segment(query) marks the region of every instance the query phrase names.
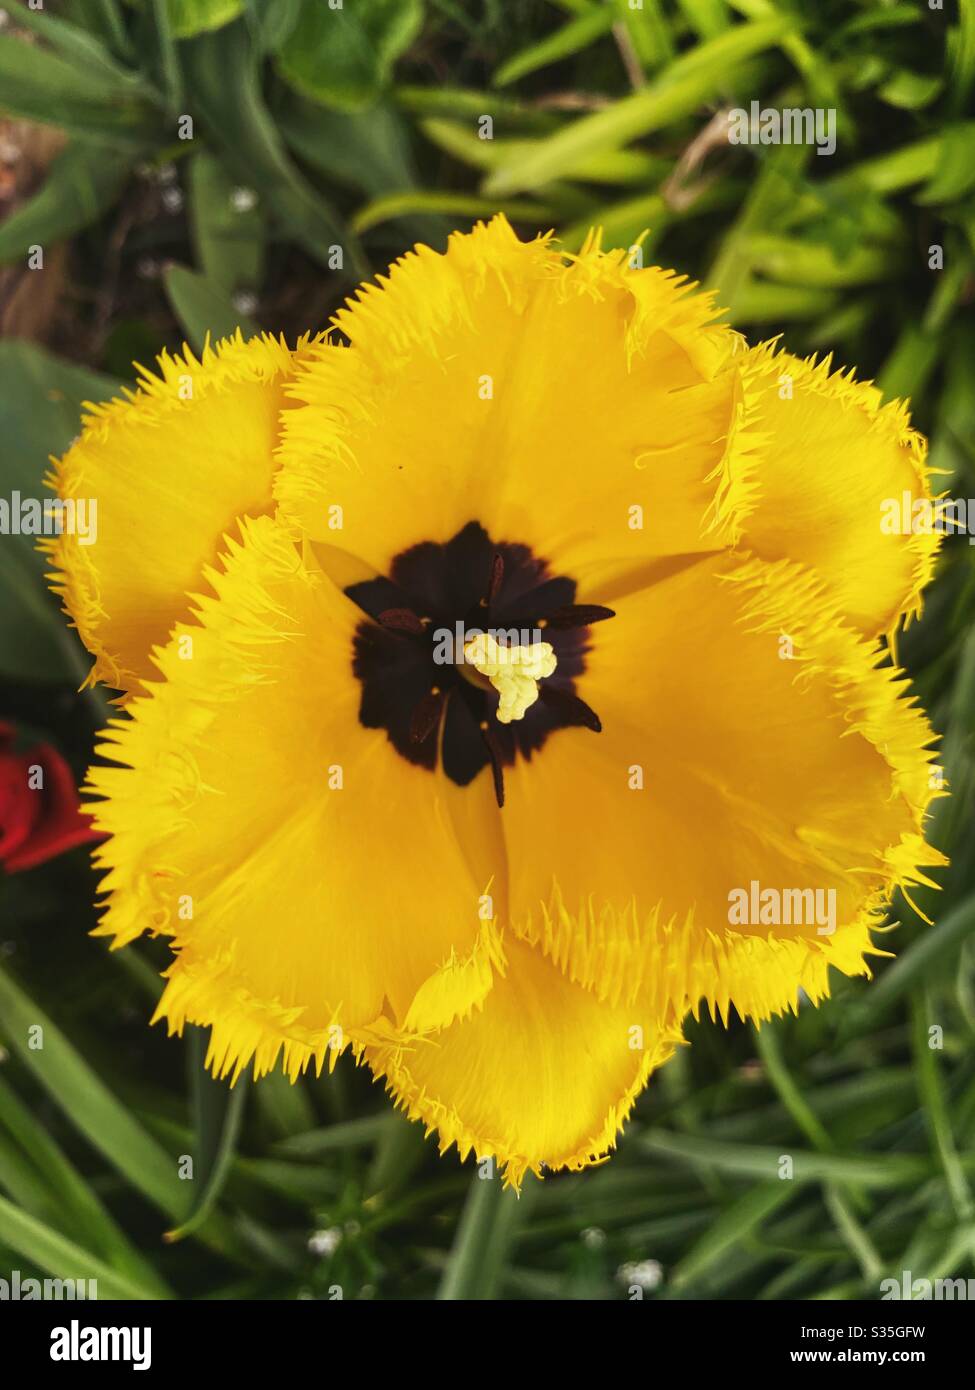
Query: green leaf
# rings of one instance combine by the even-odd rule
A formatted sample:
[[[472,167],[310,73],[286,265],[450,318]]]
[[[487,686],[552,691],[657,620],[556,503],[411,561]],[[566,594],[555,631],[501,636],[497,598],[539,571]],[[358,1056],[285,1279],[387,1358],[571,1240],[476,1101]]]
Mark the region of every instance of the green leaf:
[[[283,1071],[274,1071],[264,1075],[253,1086],[255,1106],[268,1128],[276,1138],[309,1133],[313,1128],[316,1117],[303,1078],[293,1083]]]
[[[38,346],[14,340],[0,341],[0,435],[5,443],[0,458],[0,497],[9,504],[15,491],[23,498],[45,499],[53,496],[43,483],[50,456],[63,454],[79,430],[82,402],[106,400],[119,391],[116,381],[61,361]],[[49,565],[32,536],[4,535],[0,537],[0,674],[31,679],[81,679],[89,663],[43,579]]]
[[[0,224],[0,263],[25,258],[30,247],[39,246],[45,249],[93,222],[114,202],[129,172],[135,156],[125,157],[100,145],[76,141],[63,150],[52,163],[39,190]]]
[[[474,1176],[437,1295],[438,1299],[449,1301],[491,1298],[502,1269],[517,1223],[523,1218],[531,1178],[526,1183],[521,1196],[504,1186],[498,1172],[489,1177]]]
[[[890,105],[907,110],[919,110],[931,104],[943,89],[944,81],[940,75],[922,75],[903,68],[892,75],[878,90],[877,95]]]
[[[275,52],[285,43],[297,24],[302,9],[302,0],[278,0],[270,5],[266,0],[244,0],[247,17],[257,48],[263,53]]]
[[[438,147],[464,163],[478,169],[491,169],[531,153],[539,142],[532,140],[481,139],[469,125],[434,117],[420,121],[420,127],[424,135]],[[582,160],[567,172],[567,177],[587,182],[611,184],[655,184],[663,180],[673,167],[671,161],[640,150],[627,149],[606,151]]]
[[[893,1005],[914,989],[931,981],[960,951],[964,943],[975,934],[975,895],[963,901],[932,928],[927,929],[902,951],[852,1007],[843,1022],[841,1036],[853,1031],[866,1032]]]
[[[416,182],[407,128],[398,111],[388,103],[380,102],[364,112],[353,114],[329,110],[294,94],[290,103],[278,117],[278,126],[292,148],[302,160],[331,179],[374,196],[415,187]]]
[[[637,136],[647,134],[692,113],[726,85],[730,71],[746,59],[779,43],[790,30],[791,21],[781,15],[738,26],[679,57],[650,85],[603,110],[577,120],[539,144],[534,153],[495,170],[485,186],[487,193],[506,194],[525,188],[534,188],[564,175],[582,159],[621,146]]]
[[[947,127],[942,134],[937,163],[930,181],[917,197],[918,202],[925,205],[953,202],[975,188],[975,162],[972,158],[972,147],[975,140],[975,122],[968,122]]]
[[[202,151],[190,160],[188,185],[190,218],[196,254],[204,275],[213,285],[228,291],[243,287],[256,287],[261,281],[264,251],[264,213],[256,193],[240,187],[222,161],[208,151]],[[253,206],[237,205],[241,193],[251,195]]]
[[[62,126],[71,133],[99,137],[113,142],[144,146],[157,132],[146,100],[126,82],[120,82],[114,90],[101,73],[85,71],[63,57],[10,35],[0,34],[0,109],[44,124]]]
[[[326,0],[303,0],[298,21],[278,51],[278,67],[292,86],[315,100],[348,111],[362,110],[377,98],[389,76],[394,61],[417,36],[423,20],[422,0],[356,0],[334,9]]]
[[[4,1198],[0,1197],[0,1241],[56,1279],[96,1280],[99,1299],[136,1300],[157,1299],[160,1295],[157,1287],[139,1283],[114,1270],[82,1248],[40,1221],[26,1214]]]
[[[190,38],[200,33],[218,29],[237,18],[244,10],[244,0],[166,0],[171,28],[173,36],[178,39]],[[268,10],[276,8],[276,0],[266,0]]]
[[[970,0],[958,0],[959,25],[951,32],[949,39],[950,69],[950,83],[954,110],[964,111],[975,77],[975,4]]]
[[[361,1146],[370,1147],[377,1143],[391,1128],[398,1128],[399,1117],[392,1110],[286,1137],[274,1145],[274,1152],[285,1157],[304,1159],[317,1159],[323,1155]]]
[[[190,344],[197,353],[201,352],[208,337],[214,341],[234,335],[239,328],[245,338],[254,336],[259,330],[249,317],[235,309],[225,289],[209,280],[203,275],[183,267],[173,265],[164,274],[164,285],[173,310]]]
[[[34,31],[59,51],[66,61],[73,63],[83,76],[97,74],[108,84],[109,90],[128,91],[148,90],[141,75],[133,72],[119,64],[104,43],[86,29],[59,14],[54,18],[41,9],[33,9],[23,0],[18,0],[15,16],[17,25]]]
[[[5,1038],[43,1089],[54,1099],[81,1134],[153,1205],[177,1222],[185,1218],[189,1201],[189,1193],[178,1178],[176,1156],[165,1152],[132,1117],[129,1111],[110,1091],[62,1033],[7,973],[0,969],[0,1027]],[[42,1031],[43,1047],[30,1046],[38,1026]]]
[[[790,285],[826,288],[851,287],[893,279],[903,273],[903,261],[888,248],[858,246],[840,258],[826,245],[761,232],[745,239],[744,250],[752,265],[770,278]]]
[[[715,1263],[759,1228],[768,1216],[785,1204],[796,1192],[789,1181],[774,1181],[756,1185],[732,1203],[711,1223],[703,1234],[682,1257],[672,1272],[670,1281],[675,1289],[681,1289],[704,1273]]]
[[[837,302],[835,294],[823,288],[761,281],[746,278],[736,291],[733,303],[733,314],[737,321],[754,325],[777,324],[789,319],[800,320],[817,318],[833,309]]]
[[[351,223],[353,230],[360,234],[388,220],[418,213],[441,214],[468,220],[487,219],[502,211],[513,221],[522,221],[536,224],[551,219],[551,209],[547,204],[513,200],[508,201],[465,194],[411,191],[398,194],[393,194],[374,200],[361,209],[353,218]]]
[[[41,1211],[34,1213],[86,1246],[120,1273],[156,1291],[159,1296],[168,1296],[168,1290],[151,1265],[135,1248],[93,1191],[63,1154],[47,1131],[6,1083],[0,1078],[0,1138],[4,1130],[11,1136],[30,1165],[30,1172],[56,1208],[56,1215]],[[1,1170],[8,1172],[6,1159]]]
[[[239,21],[218,34],[204,34],[180,46],[187,81],[210,138],[242,184],[254,187],[262,196],[265,205],[281,228],[328,268],[334,269],[334,247],[342,247],[345,273],[364,279],[369,269],[358,242],[341,223],[334,210],[303,177],[289,157],[284,142],[264,102],[257,58],[249,44],[247,25]]]
[[[586,47],[611,29],[615,17],[609,6],[588,11],[573,19],[553,34],[519,52],[502,64],[495,75],[494,81],[497,86],[507,85],[530,73],[566,58]]]
[[[912,1155],[891,1153],[840,1155],[789,1149],[794,1168],[792,1181],[796,1184],[829,1181],[877,1189],[909,1187],[932,1175],[930,1160]],[[768,1179],[777,1177],[781,1148],[729,1144],[708,1139],[653,1130],[634,1139],[635,1146],[647,1153],[700,1164],[713,1169],[739,1175]]]
[[[175,1230],[166,1235],[170,1242],[178,1241],[203,1224],[219,1198],[233,1162],[250,1087],[249,1074],[239,1079],[233,1087],[226,1081],[218,1081],[205,1068],[206,1039],[202,1029],[193,1027],[188,1052],[195,1140],[195,1158],[193,1175],[194,1199],[189,1217]]]
[[[678,0],[679,6],[693,28],[701,39],[708,39],[716,37],[727,29],[731,23],[730,9],[724,0]]]

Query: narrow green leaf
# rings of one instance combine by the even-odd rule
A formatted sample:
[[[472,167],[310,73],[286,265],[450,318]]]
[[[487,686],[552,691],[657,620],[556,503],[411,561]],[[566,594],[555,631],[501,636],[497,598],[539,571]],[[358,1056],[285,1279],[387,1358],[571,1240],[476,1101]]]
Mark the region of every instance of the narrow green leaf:
[[[107,90],[128,94],[142,91],[149,96],[149,91],[141,74],[135,73],[120,64],[105,45],[95,35],[61,15],[51,16],[42,9],[34,9],[24,0],[16,0],[15,20],[18,26],[33,30],[59,51],[63,58],[75,66],[84,79],[97,74],[107,86]]]
[[[511,1189],[505,1189],[498,1173],[488,1178],[474,1177],[437,1295],[437,1299],[449,1301],[490,1298],[495,1283],[500,1274],[518,1215],[519,1196]]]
[[[215,286],[227,292],[244,287],[252,288],[260,284],[263,264],[265,215],[256,192],[239,185],[222,161],[208,151],[202,151],[190,160],[188,185],[190,218],[196,255],[205,278]]]
[[[951,1124],[947,1101],[930,1032],[931,1016],[930,999],[925,988],[918,988],[912,1000],[912,1036],[918,1092],[931,1138],[933,1149],[943,1170],[958,1221],[969,1222],[975,1210],[971,1190],[960,1162]]]
[[[956,201],[975,188],[975,162],[972,158],[972,150],[975,139],[975,121],[948,127],[942,132],[938,157],[930,181],[917,197],[917,201],[925,206]]]
[[[173,37],[177,39],[190,38],[200,33],[219,29],[239,16],[244,8],[244,0],[165,0],[168,12],[167,18]],[[268,10],[276,9],[280,0],[272,0],[267,6]]]
[[[84,72],[63,57],[10,35],[0,34],[0,110],[46,124],[62,126],[71,133],[142,146],[154,135],[154,124],[147,101],[137,92],[110,89],[101,74]]]
[[[181,45],[187,81],[192,87],[195,102],[212,142],[242,183],[257,188],[267,209],[284,230],[329,269],[334,269],[336,245],[343,251],[344,274],[364,278],[369,269],[357,240],[342,224],[333,209],[296,169],[263,99],[257,56],[249,45],[247,23],[238,21],[215,34],[204,34]]]
[[[932,1175],[930,1160],[911,1155],[887,1153],[848,1155],[815,1153],[807,1151],[789,1151],[794,1164],[793,1181],[797,1184],[827,1180],[878,1189],[908,1187]],[[709,1139],[654,1130],[633,1139],[634,1146],[649,1153],[701,1164],[706,1167],[735,1174],[769,1179],[777,1176],[781,1152],[778,1148],[727,1144]]]
[[[897,278],[904,270],[903,259],[886,247],[860,246],[841,256],[828,246],[769,233],[756,233],[745,239],[744,250],[750,263],[771,279],[790,285],[826,288],[847,288]]]
[[[788,1181],[775,1181],[756,1185],[726,1208],[682,1257],[671,1273],[670,1284],[678,1291],[700,1277],[729,1251],[750,1235],[775,1211],[784,1205],[795,1193],[794,1187]]]
[[[171,115],[178,113],[182,105],[183,83],[179,57],[176,48],[175,36],[171,15],[175,0],[151,0],[155,23],[156,38],[168,106]]]
[[[169,1155],[149,1137],[55,1025],[7,974],[0,969],[0,1030],[40,1085],[53,1097],[77,1129],[123,1176],[157,1208],[178,1221],[185,1217],[190,1195],[178,1180],[175,1156]],[[32,1030],[42,1028],[43,1048],[31,1047]]]
[[[323,1155],[361,1146],[370,1147],[379,1142],[390,1128],[395,1127],[398,1116],[390,1111],[286,1137],[274,1145],[274,1152],[284,1157],[315,1159]]]
[[[654,83],[605,109],[577,120],[548,138],[531,154],[494,171],[486,185],[486,192],[503,195],[526,188],[535,188],[562,176],[581,159],[614,148],[692,113],[703,102],[714,96],[726,83],[731,67],[777,44],[789,31],[791,20],[782,15],[738,26],[679,57]]]
[[[159,1298],[159,1291],[122,1275],[43,1223],[25,1213],[0,1196],[0,1240],[56,1279],[65,1280],[96,1280],[99,1299],[150,1300]]]
[[[584,12],[544,39],[527,47],[507,60],[497,71],[493,80],[497,86],[509,85],[527,74],[564,59],[585,48],[611,29],[614,19],[613,11],[608,6]]]
[[[404,193],[386,195],[367,204],[352,218],[351,225],[354,231],[360,234],[386,221],[420,213],[447,214],[454,218],[475,219],[487,219],[502,211],[511,220],[538,224],[551,219],[551,210],[546,204],[515,200],[507,201],[473,195],[412,190]]]
[[[202,1029],[193,1027],[188,1050],[195,1143],[193,1179],[194,1199],[189,1216],[177,1229],[167,1234],[167,1241],[176,1242],[200,1227],[210,1214],[219,1198],[233,1162],[251,1084],[249,1074],[240,1078],[234,1086],[211,1077],[205,1066],[206,1037]]]
[[[83,1244],[120,1273],[155,1291],[160,1297],[168,1296],[168,1290],[151,1264],[139,1254],[89,1185],[65,1157],[51,1136],[9,1086],[0,1077],[0,1134],[5,1129],[29,1162],[32,1173],[60,1214],[60,1220],[42,1210],[35,1213]]]
[[[0,496],[9,502],[14,492],[40,500],[52,495],[43,483],[51,455],[62,454],[78,431],[82,401],[104,401],[118,392],[118,382],[61,360],[34,344],[10,339],[0,343],[0,435],[5,443],[0,458]],[[49,563],[37,549],[34,535],[7,535],[0,549],[0,673],[10,678],[82,680],[90,662],[63,617],[43,578]]]

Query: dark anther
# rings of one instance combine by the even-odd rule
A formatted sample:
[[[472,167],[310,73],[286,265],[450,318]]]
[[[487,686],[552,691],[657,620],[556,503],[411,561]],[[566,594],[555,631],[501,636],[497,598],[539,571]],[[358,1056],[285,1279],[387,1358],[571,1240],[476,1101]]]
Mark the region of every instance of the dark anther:
[[[560,716],[560,722],[565,726],[581,726],[598,733],[602,731],[601,721],[595,711],[585,702],[569,690],[544,682],[539,685],[540,699]]]
[[[421,635],[426,631],[420,619],[412,610],[405,608],[390,608],[378,613],[378,621],[385,627],[390,630],[407,632],[412,634]]]
[[[489,754],[495,794],[498,807],[503,808],[505,799],[503,769],[502,752],[491,726],[486,724],[482,728],[482,735]]]
[[[410,738],[413,743],[423,743],[438,726],[446,697],[445,692],[435,687],[420,699],[413,710],[410,727]]]
[[[493,557],[490,580],[487,595],[487,604],[489,605],[496,599],[504,577],[504,558],[500,552],[496,552]]]
[[[566,630],[590,625],[616,616],[614,610],[600,605],[574,604],[567,604],[551,613],[546,620],[546,627],[561,630]]]

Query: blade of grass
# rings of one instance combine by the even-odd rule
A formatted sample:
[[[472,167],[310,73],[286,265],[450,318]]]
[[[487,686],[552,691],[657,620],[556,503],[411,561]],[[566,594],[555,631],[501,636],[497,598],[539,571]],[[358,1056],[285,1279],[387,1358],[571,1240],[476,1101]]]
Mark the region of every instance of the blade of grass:
[[[43,1182],[45,1191],[52,1195],[69,1224],[67,1234],[81,1241],[123,1275],[147,1287],[155,1287],[158,1296],[168,1296],[167,1288],[154,1268],[133,1246],[89,1185],[66,1158],[52,1138],[8,1085],[0,1078],[0,1122],[26,1155],[38,1180]]]
[[[0,1196],[0,1240],[57,1279],[96,1280],[99,1298],[126,1300],[156,1300],[160,1295],[154,1287],[144,1285],[122,1275],[43,1223],[21,1211],[4,1198]]]
[[[495,1278],[500,1269],[513,1218],[508,1208],[519,1201],[514,1191],[504,1189],[500,1176],[495,1173],[490,1177],[475,1176],[472,1181],[453,1245],[437,1294],[438,1300],[451,1301],[478,1299],[485,1297],[485,1272],[489,1259]],[[495,1229],[499,1225],[501,1229],[500,1236]]]
[[[164,1237],[170,1243],[179,1241],[203,1225],[219,1198],[233,1162],[251,1084],[249,1072],[239,1079],[233,1087],[212,1077],[205,1067],[206,1039],[203,1029],[193,1027],[187,1051],[195,1142],[194,1189],[196,1196],[187,1219]]]
[[[689,114],[723,87],[732,66],[777,44],[788,31],[792,22],[788,17],[776,16],[765,20],[740,25],[677,59],[653,84],[592,115],[581,118],[538,144],[536,151],[494,171],[485,185],[486,192],[498,195],[541,186],[562,176],[581,159],[615,148]]]
[[[37,1081],[55,1100],[72,1123],[127,1181],[165,1215],[181,1220],[186,1214],[188,1195],[178,1180],[176,1160],[152,1140],[55,1026],[4,970],[0,970],[0,1017],[3,1033]],[[32,1030],[42,1028],[43,1048],[31,1047]]]
[[[587,47],[611,29],[615,17],[609,7],[587,10],[547,37],[521,50],[503,63],[494,76],[494,84],[499,87],[508,85],[527,75],[553,63],[559,62]]]
[[[356,233],[361,234],[389,220],[419,214],[442,214],[469,219],[487,219],[502,211],[511,220],[533,223],[552,222],[552,210],[546,204],[527,201],[508,201],[457,193],[426,192],[418,190],[410,190],[400,193],[386,195],[368,203],[353,216],[350,225]]]
[[[747,1238],[770,1215],[796,1194],[793,1185],[786,1181],[776,1181],[756,1185],[726,1208],[682,1257],[672,1272],[670,1282],[674,1290],[680,1290],[698,1278],[731,1249]]]

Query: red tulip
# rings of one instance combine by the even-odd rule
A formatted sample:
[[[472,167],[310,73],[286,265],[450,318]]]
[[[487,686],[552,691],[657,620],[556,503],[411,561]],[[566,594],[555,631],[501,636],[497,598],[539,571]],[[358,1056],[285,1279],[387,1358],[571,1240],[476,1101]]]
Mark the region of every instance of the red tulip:
[[[72,848],[102,838],[92,828],[88,816],[82,813],[72,772],[58,751],[50,744],[39,744],[19,752],[14,749],[15,729],[11,726],[0,722],[0,866],[10,872],[32,868]]]

